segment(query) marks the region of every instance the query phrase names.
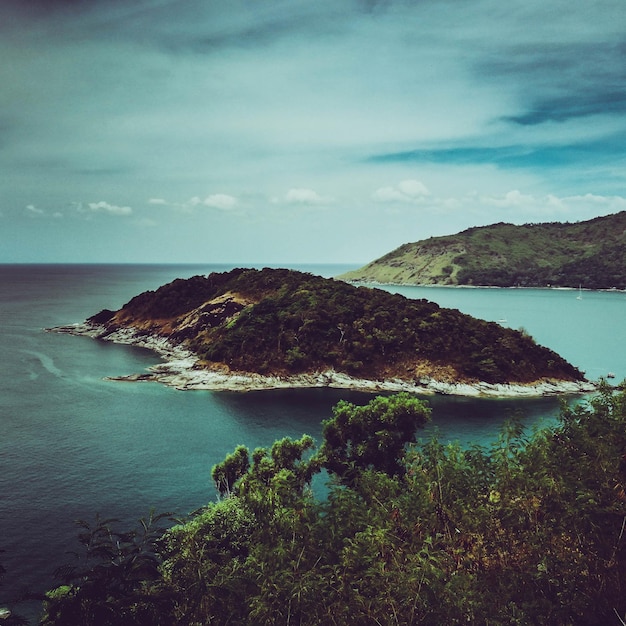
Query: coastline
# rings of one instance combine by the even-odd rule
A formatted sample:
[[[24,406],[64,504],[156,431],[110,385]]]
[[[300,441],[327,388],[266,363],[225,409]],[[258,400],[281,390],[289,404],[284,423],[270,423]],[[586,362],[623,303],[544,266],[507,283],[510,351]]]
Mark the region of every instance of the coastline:
[[[586,382],[543,380],[527,384],[488,383],[484,382],[468,383],[453,383],[427,378],[411,381],[399,379],[380,380],[358,379],[332,369],[320,372],[283,376],[221,370],[204,367],[193,352],[162,337],[126,328],[111,331],[102,325],[85,322],[76,324],[46,329],[46,331],[87,337],[119,344],[141,347],[155,352],[164,362],[149,367],[147,372],[116,377],[107,377],[106,380],[121,382],[157,382],[181,390],[235,391],[240,392],[294,388],[329,388],[348,389],[373,393],[406,391],[412,393],[450,395],[470,397],[516,398],[586,394],[595,391],[596,385]]]
[[[557,286],[528,286],[510,285],[512,286],[452,284],[428,283],[384,282],[374,281],[352,280],[343,279],[337,276],[333,278],[356,286],[387,287],[401,287],[440,288],[463,289],[485,289],[532,290],[565,291],[574,291],[612,293],[626,293],[626,289],[608,288],[596,288]]]

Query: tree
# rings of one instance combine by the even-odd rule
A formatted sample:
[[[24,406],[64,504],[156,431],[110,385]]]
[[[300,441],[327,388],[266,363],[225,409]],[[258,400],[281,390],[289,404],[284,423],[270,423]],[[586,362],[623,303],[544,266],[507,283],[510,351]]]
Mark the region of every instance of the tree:
[[[170,611],[170,603],[167,594],[153,593],[161,577],[160,563],[161,559],[155,544],[163,534],[163,520],[172,518],[170,513],[155,514],[151,512],[148,519],[140,519],[141,529],[121,532],[114,529],[115,519],[101,519],[96,515],[95,525],[79,519],[76,524],[83,529],[78,536],[82,549],[82,554],[76,554],[77,566],[69,564],[57,568],[56,575],[64,583],[46,594],[41,626],[61,626],[79,624],[83,626],[159,626],[168,622],[162,618]]]
[[[216,488],[221,496],[229,495],[232,491],[235,483],[248,471],[250,465],[249,460],[249,453],[247,447],[242,445],[237,447],[233,453],[228,455],[222,463],[214,465],[212,469],[212,476]]]
[[[20,603],[19,599],[10,601],[7,599],[0,597],[0,619],[3,626],[23,626],[28,624],[27,620],[14,611],[14,606]],[[6,573],[4,566],[0,562],[0,586]],[[4,552],[4,550],[0,549],[0,554]]]
[[[333,410],[333,418],[323,421],[323,432],[324,442],[320,450],[320,457],[325,468],[345,484],[352,485],[357,474],[365,469],[372,469],[384,472],[390,476],[402,475],[405,471],[402,463],[406,445],[416,441],[416,431],[430,419],[430,409],[422,402],[407,392],[391,396],[378,396],[363,407],[341,400]]]
[[[560,425],[525,435],[520,421],[510,422],[493,446],[465,448],[435,440],[414,446],[416,429],[428,419],[428,407],[408,394],[376,398],[363,407],[341,402],[323,428],[325,439],[318,454],[311,454],[312,438],[278,440],[270,449],[257,449],[250,456],[243,446],[220,465],[218,484],[227,485],[224,496],[165,533],[154,554],[141,537],[111,532],[109,521],[86,527],[81,540],[97,564],[47,596],[45,626],[117,624],[121,625],[278,624],[488,624],[495,626],[550,624],[593,626],[626,622],[626,395],[604,386],[593,400],[562,410]],[[325,497],[317,501],[309,487],[312,477],[323,466],[335,477]]]

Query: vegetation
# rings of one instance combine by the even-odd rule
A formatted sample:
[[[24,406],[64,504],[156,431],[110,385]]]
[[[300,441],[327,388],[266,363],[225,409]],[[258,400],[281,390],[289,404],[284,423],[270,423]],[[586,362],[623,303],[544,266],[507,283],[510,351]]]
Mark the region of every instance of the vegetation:
[[[626,211],[621,213],[577,223],[553,223],[517,225],[500,223],[484,227],[471,228],[456,235],[432,238],[404,245],[361,269],[342,276],[345,280],[387,283],[471,285],[540,287],[553,286],[598,289],[626,289]]]
[[[3,626],[22,626],[28,624],[27,620],[18,613],[16,609],[23,601],[31,598],[21,597],[8,599],[0,595],[0,619]],[[1,585],[6,574],[6,570],[0,562],[0,585]],[[0,549],[0,556],[5,550]]]
[[[399,295],[293,271],[238,269],[225,273],[174,281],[153,292],[146,292],[134,298],[118,312],[104,311],[91,318],[92,322],[106,325],[110,332],[124,326],[167,336],[185,344],[209,364],[222,364],[231,369],[281,375],[332,369],[367,378],[395,378],[415,380],[423,376],[442,377],[451,380],[480,380],[488,382],[532,382],[545,378],[564,380],[582,380],[582,374],[552,351],[539,346],[526,334],[483,321],[425,300],[408,299]]]
[[[407,394],[377,398],[362,408],[341,402],[325,425],[324,441],[316,454],[310,437],[276,442],[270,450],[240,448],[212,470],[221,498],[151,541],[146,523],[142,534],[116,534],[108,521],[84,528],[83,544],[93,566],[69,573],[64,585],[48,593],[43,626],[248,624],[489,624],[602,625],[623,623],[626,613],[626,394],[605,388],[591,402],[562,410],[559,425],[527,435],[519,422],[511,422],[491,448],[442,445],[436,438],[416,445],[415,431],[428,417],[428,407]],[[329,491],[322,499],[314,497],[310,482],[322,469],[328,473]]]

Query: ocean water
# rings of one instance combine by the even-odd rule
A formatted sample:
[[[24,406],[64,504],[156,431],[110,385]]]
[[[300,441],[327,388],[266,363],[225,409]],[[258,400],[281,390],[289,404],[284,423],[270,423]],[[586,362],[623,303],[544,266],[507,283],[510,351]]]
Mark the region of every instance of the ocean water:
[[[80,321],[104,308],[117,309],[135,295],[176,278],[227,270],[233,266],[108,266],[0,265],[0,551],[0,561],[8,571],[0,590],[0,606],[25,589],[38,593],[54,585],[53,569],[71,558],[66,551],[75,548],[76,519],[94,520],[95,513],[120,519],[126,529],[152,509],[185,515],[214,498],[210,468],[241,443],[251,448],[271,445],[276,439],[308,433],[320,441],[321,420],[331,416],[332,406],[342,399],[365,404],[370,395],[344,390],[288,390],[245,393],[182,392],[152,383],[124,383],[104,381],[105,376],[140,372],[159,360],[154,354],[138,348],[102,343],[86,338],[44,332],[44,328]],[[467,313],[527,331],[585,371],[592,380],[613,371],[618,381],[626,378],[626,294],[619,292],[584,292],[580,301],[575,291],[388,287],[409,297],[427,298]],[[487,443],[495,439],[505,418],[520,413],[530,426],[551,422],[560,410],[558,398],[507,400],[430,397],[434,418],[422,437],[436,429],[444,441]],[[337,275],[351,267],[326,265],[293,267],[325,276]],[[34,602],[21,608],[33,621],[39,607]]]

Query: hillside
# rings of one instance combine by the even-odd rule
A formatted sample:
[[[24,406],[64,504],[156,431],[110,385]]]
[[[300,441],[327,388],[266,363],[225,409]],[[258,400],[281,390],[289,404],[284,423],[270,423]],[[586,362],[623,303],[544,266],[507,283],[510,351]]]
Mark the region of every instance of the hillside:
[[[228,372],[252,372],[265,375],[282,376],[330,370],[365,379],[417,381],[426,378],[453,382],[482,381],[489,383],[532,383],[543,380],[580,381],[584,378],[579,371],[549,349],[539,346],[526,334],[483,321],[425,300],[414,300],[395,294],[293,271],[236,269],[229,272],[176,280],[153,291],[138,295],[117,312],[104,310],[87,321],[98,330],[96,336],[105,339],[125,328],[144,336],[166,338],[171,344],[183,346],[199,358],[200,366]]]
[[[548,287],[583,287],[589,289],[626,289],[626,211],[577,223],[551,223],[516,225],[504,223],[472,228],[455,235],[435,237],[404,245],[359,269],[342,275],[340,279],[353,282],[416,284]]]

